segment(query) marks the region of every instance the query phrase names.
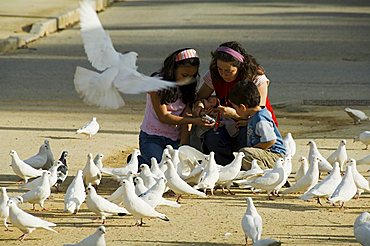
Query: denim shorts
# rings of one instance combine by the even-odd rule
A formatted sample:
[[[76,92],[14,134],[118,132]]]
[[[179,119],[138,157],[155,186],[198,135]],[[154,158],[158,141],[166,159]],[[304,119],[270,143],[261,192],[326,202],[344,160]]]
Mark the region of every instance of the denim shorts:
[[[151,163],[151,158],[154,157],[156,158],[158,162],[160,162],[162,157],[163,150],[165,149],[167,145],[171,145],[174,149],[178,149],[179,144],[181,140],[174,141],[166,137],[154,135],[150,135],[142,131],[140,131],[139,138],[139,144],[141,155],[142,156],[138,159],[140,164],[144,163],[149,165],[150,167]]]

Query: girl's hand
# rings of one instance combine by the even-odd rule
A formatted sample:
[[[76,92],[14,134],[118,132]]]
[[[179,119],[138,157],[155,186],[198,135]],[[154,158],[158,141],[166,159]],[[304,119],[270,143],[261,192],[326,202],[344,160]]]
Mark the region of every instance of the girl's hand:
[[[213,127],[215,123],[212,123],[202,118],[193,118],[194,122],[192,123],[195,125],[201,126],[202,127],[211,128]]]
[[[222,113],[223,117],[237,119],[241,118],[240,117],[236,112],[237,111],[233,108],[225,106],[218,106],[216,110]]]

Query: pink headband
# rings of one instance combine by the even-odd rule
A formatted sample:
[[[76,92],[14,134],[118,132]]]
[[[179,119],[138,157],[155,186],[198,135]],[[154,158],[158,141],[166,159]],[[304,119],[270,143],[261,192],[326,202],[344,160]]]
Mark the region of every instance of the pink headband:
[[[193,49],[186,49],[182,51],[177,54],[175,60],[176,62],[186,59],[195,58],[199,58],[196,51]]]
[[[230,55],[238,60],[238,61],[243,62],[244,62],[244,56],[238,52],[228,47],[224,46],[221,46],[217,48],[216,51],[219,52],[219,51],[224,52]]]

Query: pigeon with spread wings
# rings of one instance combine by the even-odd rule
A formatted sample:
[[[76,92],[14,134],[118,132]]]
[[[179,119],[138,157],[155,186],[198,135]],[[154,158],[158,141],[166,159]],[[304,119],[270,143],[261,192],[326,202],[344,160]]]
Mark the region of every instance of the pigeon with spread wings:
[[[120,53],[116,51],[109,35],[104,29],[92,5],[88,0],[85,0],[80,3],[80,16],[81,34],[83,41],[85,52],[90,62],[94,68],[102,73],[89,70],[81,67],[77,67],[74,76],[74,84],[76,90],[85,103],[111,109],[116,109],[125,105],[120,93],[131,94],[136,94],[163,89],[176,86],[177,82],[164,81],[157,77],[149,77],[137,71],[136,61],[138,54],[135,52]],[[190,83],[182,81],[178,83]]]

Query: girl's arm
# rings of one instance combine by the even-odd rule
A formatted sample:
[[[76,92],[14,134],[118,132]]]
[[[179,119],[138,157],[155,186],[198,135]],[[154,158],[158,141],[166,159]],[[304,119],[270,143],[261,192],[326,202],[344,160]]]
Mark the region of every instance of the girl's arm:
[[[202,99],[206,99],[207,98],[212,94],[214,90],[207,85],[208,84],[203,83],[203,84],[197,93],[197,97],[196,100],[198,100],[194,103],[193,110],[194,113],[197,117],[204,108],[205,110],[205,105],[203,104]]]
[[[258,85],[258,90],[260,94],[260,106],[264,106],[266,105],[266,101],[268,93],[268,83],[262,83],[259,87]]]

